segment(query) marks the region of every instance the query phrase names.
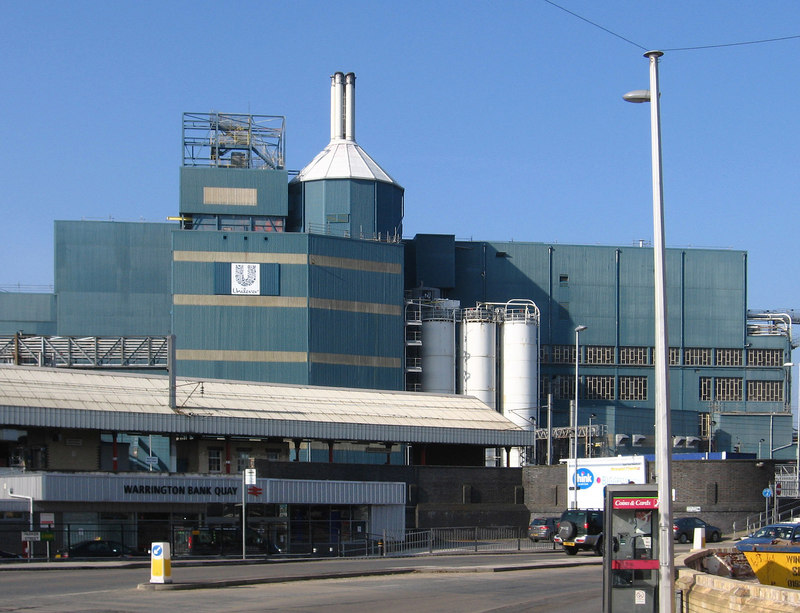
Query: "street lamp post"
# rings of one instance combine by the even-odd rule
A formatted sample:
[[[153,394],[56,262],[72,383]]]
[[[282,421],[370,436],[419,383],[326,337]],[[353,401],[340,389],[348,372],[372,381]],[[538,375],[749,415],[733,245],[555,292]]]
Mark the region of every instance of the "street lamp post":
[[[573,508],[578,509],[577,495],[578,489],[578,413],[579,383],[579,361],[580,355],[579,338],[580,332],[586,330],[588,326],[580,325],[575,328],[575,387],[574,410],[574,455],[574,463],[573,486],[574,498]]]
[[[659,512],[659,584],[658,613],[672,613],[674,609],[674,548],[672,526],[671,472],[671,423],[669,393],[669,352],[668,347],[665,257],[664,210],[663,206],[660,119],[660,93],[658,79],[658,60],[664,53],[660,51],[648,51],[643,55],[649,59],[650,75],[650,89],[633,91],[622,96],[627,102],[650,102],[654,244],[655,349],[654,369],[655,377],[656,471],[658,486]]]
[[[758,443],[758,454],[757,459],[760,459],[762,450],[762,443],[766,441],[765,440],[764,438],[761,438]]]
[[[589,427],[587,435],[587,457],[592,457],[593,445],[593,420],[597,417],[595,413],[591,413],[589,417],[588,423]]]

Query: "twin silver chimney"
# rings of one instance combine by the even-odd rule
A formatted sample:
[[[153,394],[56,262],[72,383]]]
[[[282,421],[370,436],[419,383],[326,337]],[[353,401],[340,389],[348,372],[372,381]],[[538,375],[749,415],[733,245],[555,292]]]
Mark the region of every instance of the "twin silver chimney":
[[[355,142],[355,74],[351,72],[346,74],[337,71],[331,78],[331,141],[348,141]]]

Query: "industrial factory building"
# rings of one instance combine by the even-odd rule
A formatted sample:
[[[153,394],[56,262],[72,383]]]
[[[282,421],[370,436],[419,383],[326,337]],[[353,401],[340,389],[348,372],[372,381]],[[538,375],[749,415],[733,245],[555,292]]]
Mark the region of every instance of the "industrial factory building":
[[[206,473],[219,461],[175,437],[195,435],[258,439],[248,448],[264,460],[513,466],[554,463],[568,454],[576,392],[581,457],[654,452],[654,348],[653,251],[649,245],[608,246],[461,240],[440,233],[403,237],[404,190],[400,184],[355,142],[355,75],[336,73],[331,79],[330,144],[304,168],[295,174],[284,167],[284,117],[246,114],[186,113],[183,118],[180,202],[166,223],[55,221],[55,282],[53,294],[0,293],[0,362],[48,371],[49,386],[76,369],[131,371],[133,377],[170,374],[197,391],[218,385],[278,384],[287,405],[295,406],[291,430],[254,426],[230,434],[219,420],[216,430],[173,429],[174,416],[145,415],[140,424],[115,419],[129,400],[123,395],[110,399],[91,427],[99,450],[118,443],[113,467],[102,453],[80,470],[152,471]],[[666,261],[673,448],[676,453],[743,453],[778,459],[794,457],[790,403],[791,315],[773,312],[750,312],[747,306],[747,252],[734,250],[668,249]],[[0,466],[72,471],[56,439],[31,435],[30,428],[89,428],[74,415],[59,422],[57,405],[36,408],[4,398]],[[456,398],[491,415],[495,434],[451,441],[435,432],[441,398]],[[317,395],[336,399],[338,419],[360,425],[359,435],[325,427],[297,400],[312,387]],[[359,412],[359,393],[381,394],[386,415]],[[81,384],[83,394],[106,394],[100,371]],[[204,397],[195,390],[188,424],[203,423]],[[225,411],[245,410],[250,399],[234,393],[225,400]],[[400,426],[422,406],[428,414],[416,431]],[[470,429],[470,420],[456,412],[447,428]],[[132,452],[151,434],[160,442],[137,455]],[[390,433],[379,427],[389,415],[401,425]],[[434,445],[422,455],[424,440]]]

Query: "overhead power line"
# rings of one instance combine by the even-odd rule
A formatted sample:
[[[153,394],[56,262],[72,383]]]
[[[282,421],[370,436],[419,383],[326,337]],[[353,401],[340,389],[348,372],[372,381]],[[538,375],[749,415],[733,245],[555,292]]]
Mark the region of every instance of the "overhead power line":
[[[800,35],[792,35],[788,36],[738,42],[670,48],[661,48],[662,51],[668,52],[698,50],[739,46],[761,44],[796,39],[800,39]],[[545,2],[599,29],[636,47],[642,50],[647,51],[655,47],[647,47],[639,44],[599,24],[588,19],[550,0],[542,0]]]

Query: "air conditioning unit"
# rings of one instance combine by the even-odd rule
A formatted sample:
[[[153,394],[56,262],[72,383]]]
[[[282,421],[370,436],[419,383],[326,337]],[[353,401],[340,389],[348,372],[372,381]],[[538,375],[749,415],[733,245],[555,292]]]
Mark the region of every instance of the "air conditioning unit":
[[[619,446],[627,444],[630,440],[630,439],[629,435],[625,434],[619,434],[615,435],[615,441],[617,446]]]
[[[672,446],[675,447],[681,447],[686,441],[686,437],[684,436],[674,436],[672,440]]]
[[[645,435],[637,434],[633,434],[632,437],[632,445],[637,447],[642,446],[643,442],[645,441],[646,437]]]
[[[687,447],[694,446],[698,445],[702,439],[698,438],[700,437],[688,436],[685,443]]]

